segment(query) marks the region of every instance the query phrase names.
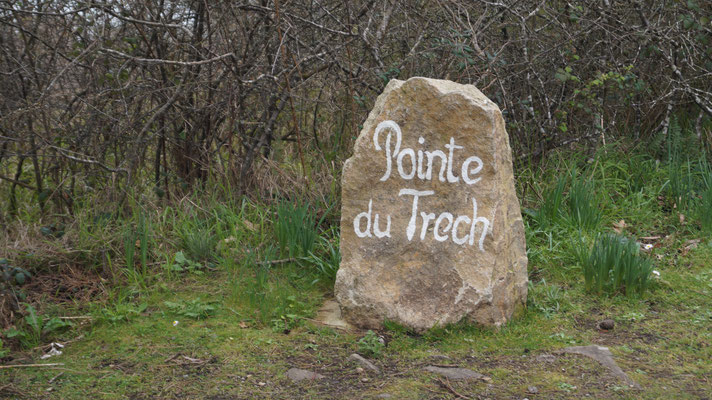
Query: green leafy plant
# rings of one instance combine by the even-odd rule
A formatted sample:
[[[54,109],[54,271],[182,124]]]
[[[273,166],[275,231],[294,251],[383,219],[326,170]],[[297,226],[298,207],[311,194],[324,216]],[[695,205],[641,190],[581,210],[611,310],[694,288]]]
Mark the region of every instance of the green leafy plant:
[[[31,274],[26,270],[22,268],[11,265],[7,259],[2,258],[0,261],[0,277],[2,282],[7,285],[22,285],[26,282],[31,278]]]
[[[329,239],[324,237],[320,237],[320,243],[318,255],[311,251],[303,259],[315,266],[318,276],[317,281],[322,280],[327,283],[333,283],[341,261],[341,256],[339,248],[339,238]]]
[[[198,299],[184,301],[183,300],[175,302],[165,301],[164,303],[172,313],[185,317],[195,319],[203,319],[213,314],[217,309],[214,302],[204,302]]]
[[[561,219],[564,201],[564,193],[567,183],[567,176],[561,176],[558,179],[554,187],[545,193],[542,204],[538,211],[534,212],[534,217],[540,228],[547,228],[557,223]]]
[[[546,280],[543,280],[537,284],[533,284],[530,280],[528,285],[529,287],[527,299],[528,305],[534,309],[540,312],[547,318],[551,318],[555,314],[559,312],[562,307],[563,297],[561,289],[556,285],[551,285],[547,284]]]
[[[186,271],[192,273],[199,274],[203,274],[204,265],[198,262],[193,261],[187,258],[183,252],[184,251],[180,251],[175,254],[173,262],[171,265],[171,271],[180,272]]]
[[[602,213],[592,201],[595,197],[593,192],[592,181],[586,181],[574,171],[571,175],[571,183],[568,198],[568,215],[571,222],[577,228],[590,231],[596,229],[600,224]]]
[[[123,322],[127,322],[144,312],[147,308],[147,303],[143,303],[136,305],[129,303],[124,303],[118,302],[113,304],[113,306],[101,309],[98,314],[97,320],[101,322],[107,322],[111,324],[115,324]]]
[[[701,158],[699,168],[702,174],[700,196],[700,200],[697,206],[697,211],[703,231],[709,234],[712,234],[712,167],[704,154]]]
[[[23,347],[29,348],[36,347],[41,341],[44,336],[64,329],[73,326],[72,322],[63,320],[57,317],[52,317],[45,321],[43,320],[42,316],[38,314],[32,305],[25,303],[25,310],[27,314],[24,318],[19,327],[9,329],[5,333],[5,337],[10,338],[17,338]]]
[[[199,261],[209,261],[214,259],[217,242],[215,236],[211,230],[206,228],[196,228],[185,228],[181,235],[183,247],[190,258]]]
[[[284,257],[296,257],[308,255],[313,248],[317,237],[316,222],[315,216],[313,212],[307,204],[295,204],[287,202],[282,202],[277,205],[277,219],[274,225],[275,234],[279,245],[280,254]]]
[[[3,342],[1,338],[0,341],[0,358],[2,358],[8,355],[9,353],[9,349],[4,348]]]
[[[358,342],[358,351],[365,356],[377,358],[380,357],[385,346],[383,339],[370,329]]]
[[[581,260],[583,267],[586,289],[590,292],[601,294],[605,293],[612,295],[619,293],[624,293],[629,296],[642,295],[648,287],[653,265],[650,259],[640,254],[638,244],[633,240],[614,234],[600,234],[596,240],[589,254]]]

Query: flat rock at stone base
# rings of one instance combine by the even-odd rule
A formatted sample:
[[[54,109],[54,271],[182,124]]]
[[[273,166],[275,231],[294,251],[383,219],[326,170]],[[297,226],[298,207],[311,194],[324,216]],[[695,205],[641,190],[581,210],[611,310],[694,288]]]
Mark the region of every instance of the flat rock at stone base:
[[[362,367],[371,371],[377,374],[381,373],[380,372],[379,368],[377,367],[372,363],[368,360],[358,354],[354,353],[348,357],[349,362],[350,361],[355,362],[362,366]]]
[[[564,348],[559,352],[564,353],[577,354],[586,356],[595,360],[605,367],[615,376],[630,386],[640,390],[640,386],[630,378],[627,375],[616,363],[613,358],[612,354],[607,347],[592,345],[588,346],[577,346]]]
[[[286,376],[294,382],[299,382],[305,380],[316,380],[324,378],[324,376],[320,374],[310,371],[302,369],[295,368],[291,368],[286,372]]]
[[[353,328],[346,321],[342,319],[341,312],[339,305],[334,299],[325,301],[321,308],[317,311],[317,315],[315,321],[325,326],[348,331]]]
[[[469,369],[454,367],[448,367],[426,366],[424,370],[440,375],[447,378],[451,380],[474,380],[491,381],[491,378],[476,372]]]

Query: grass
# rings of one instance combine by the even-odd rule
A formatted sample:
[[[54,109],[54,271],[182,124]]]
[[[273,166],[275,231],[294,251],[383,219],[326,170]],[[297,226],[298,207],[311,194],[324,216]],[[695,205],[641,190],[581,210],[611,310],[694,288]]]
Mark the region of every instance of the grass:
[[[96,216],[82,210],[62,238],[43,238],[41,250],[76,244],[88,250],[80,254],[43,250],[44,259],[35,251],[1,256],[22,267],[82,260],[98,271],[106,269],[103,293],[88,301],[57,300],[58,292],[33,292],[30,285],[54,280],[60,271],[35,270],[29,284],[13,288],[25,291],[36,308],[34,326],[16,326],[40,337],[20,348],[17,338],[2,337],[5,364],[62,362],[57,368],[0,369],[0,395],[10,397],[77,398],[376,398],[383,393],[399,399],[456,398],[454,392],[421,369],[428,364],[449,364],[472,369],[493,378],[491,382],[448,382],[454,391],[471,398],[704,398],[712,389],[709,379],[712,355],[712,265],[712,245],[701,208],[706,200],[703,161],[689,162],[694,193],[684,219],[668,191],[670,176],[668,161],[659,162],[642,151],[610,147],[588,159],[563,153],[539,170],[522,170],[517,180],[524,210],[530,274],[528,306],[521,316],[497,330],[463,323],[435,328],[420,337],[391,322],[380,332],[342,332],[312,322],[321,303],[329,296],[339,261],[339,236],[337,226],[318,219],[332,208],[282,203],[273,204],[226,196],[193,195],[191,201],[164,205],[134,204],[127,220],[117,216],[95,223]],[[650,277],[655,283],[635,296],[599,295],[587,290],[586,265],[594,250],[615,248],[630,255],[635,244],[612,235],[626,236],[653,246],[648,255],[661,275]],[[629,390],[593,360],[555,353],[565,346],[592,344],[609,347],[621,368],[644,389],[640,391]],[[324,380],[294,384],[284,374],[290,367],[305,368],[327,376]],[[379,376],[359,371],[347,358],[354,351],[368,357],[384,372]],[[40,361],[44,349],[36,345],[53,341],[65,342],[64,354]],[[83,316],[73,325],[42,333],[42,326],[68,316]],[[620,282],[601,280],[615,294],[631,286],[620,273]],[[615,320],[614,331],[598,331],[596,322],[608,318]],[[603,264],[607,272],[623,264],[614,260]],[[596,248],[598,242],[616,237],[614,244]],[[181,269],[174,268],[178,252],[182,254]],[[528,386],[537,386],[539,395],[527,394]]]
[[[650,259],[640,254],[640,247],[638,243],[631,239],[616,234],[602,234],[597,239],[589,254],[582,254],[581,260],[584,276],[586,289],[590,292],[598,294],[606,293],[611,294],[621,292],[630,296],[644,294],[652,277],[653,265]]]

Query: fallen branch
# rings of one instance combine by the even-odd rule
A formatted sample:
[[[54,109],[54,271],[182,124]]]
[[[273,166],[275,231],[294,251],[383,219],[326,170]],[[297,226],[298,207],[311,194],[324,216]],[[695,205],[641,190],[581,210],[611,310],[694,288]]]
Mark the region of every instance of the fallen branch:
[[[454,395],[458,398],[466,399],[470,399],[472,398],[462,394],[461,394],[456,391],[452,387],[449,383],[449,380],[443,381],[442,379],[438,378],[437,379],[438,381],[441,385],[442,386],[447,389]]]
[[[21,368],[45,367],[47,367],[63,366],[65,364],[63,363],[50,363],[48,364],[26,364],[4,365],[0,365],[0,369]]]
[[[284,259],[274,260],[258,262],[257,264],[262,265],[270,265],[279,264],[298,261],[297,260],[296,258],[288,258]]]

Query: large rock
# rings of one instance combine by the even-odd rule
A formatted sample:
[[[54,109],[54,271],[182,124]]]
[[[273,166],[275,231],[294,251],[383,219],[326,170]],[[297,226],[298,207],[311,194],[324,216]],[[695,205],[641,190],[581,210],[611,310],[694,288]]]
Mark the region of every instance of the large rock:
[[[355,144],[354,154],[344,165],[342,182],[341,265],[336,278],[335,293],[345,319],[360,327],[377,329],[387,319],[412,328],[419,332],[435,326],[456,322],[464,318],[486,325],[499,326],[508,320],[526,301],[527,279],[524,229],[514,186],[510,146],[500,110],[475,87],[442,80],[414,78],[404,81],[392,80],[377,100]]]

